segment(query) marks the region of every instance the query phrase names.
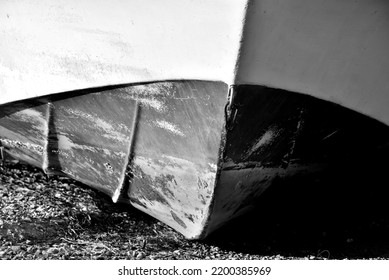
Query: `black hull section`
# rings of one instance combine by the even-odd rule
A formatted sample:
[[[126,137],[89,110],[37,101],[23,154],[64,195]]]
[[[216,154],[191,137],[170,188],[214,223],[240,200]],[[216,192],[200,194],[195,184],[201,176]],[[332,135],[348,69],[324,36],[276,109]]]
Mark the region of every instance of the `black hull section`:
[[[251,85],[241,85],[234,88],[232,101],[227,112],[228,118],[226,128],[226,137],[222,164],[219,171],[217,184],[215,190],[215,201],[208,231],[211,232],[224,223],[239,216],[256,205],[261,194],[278,179],[287,180],[297,176],[327,176],[326,180],[335,182],[345,176],[361,176],[362,174],[352,174],[349,170],[370,170],[372,165],[389,167],[387,160],[389,156],[389,127],[371,118],[333,103],[317,99],[309,96],[277,89]],[[328,191],[337,194],[329,184]],[[376,174],[364,174],[366,176],[376,177]]]

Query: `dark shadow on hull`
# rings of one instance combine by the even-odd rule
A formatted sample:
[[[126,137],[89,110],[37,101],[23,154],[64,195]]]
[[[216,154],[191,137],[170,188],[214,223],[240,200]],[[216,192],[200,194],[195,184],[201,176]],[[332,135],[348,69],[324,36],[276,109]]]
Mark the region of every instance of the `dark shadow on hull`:
[[[238,103],[247,105],[239,123],[231,134],[229,157],[240,163],[246,145],[254,141],[247,139],[253,136],[256,130],[250,130],[260,119],[255,120],[256,111],[267,112],[257,104],[270,104],[262,100],[274,98],[273,104],[279,104],[279,112],[271,110],[275,105],[268,109],[269,114],[277,121],[297,123],[299,109],[303,113],[302,130],[294,137],[285,137],[285,141],[293,139],[293,150],[288,156],[288,162],[322,163],[325,168],[317,172],[275,178],[271,186],[257,198],[255,209],[249,213],[236,219],[231,223],[209,236],[206,242],[225,249],[272,258],[278,255],[289,257],[304,257],[309,256],[334,259],[389,258],[389,194],[387,173],[389,169],[389,128],[384,124],[338,105],[306,96],[279,90],[249,86],[245,86],[237,90],[243,92]],[[261,161],[261,155],[272,160],[268,162],[281,164],[283,157],[269,152],[268,154],[262,153],[253,154],[255,161]],[[293,125],[281,126],[292,131]],[[241,141],[239,146],[234,144],[235,138]]]
[[[257,208],[250,213],[236,220],[211,236],[207,242],[221,247],[225,249],[271,257],[279,254],[288,257],[305,257],[309,255],[321,258],[341,259],[346,258],[356,259],[367,258],[389,258],[389,206],[387,202],[389,191],[382,182],[387,171],[379,166],[372,166],[368,169],[346,168],[337,174],[332,173],[328,177],[325,172],[314,176],[297,177],[289,179],[280,179],[259,198]]]

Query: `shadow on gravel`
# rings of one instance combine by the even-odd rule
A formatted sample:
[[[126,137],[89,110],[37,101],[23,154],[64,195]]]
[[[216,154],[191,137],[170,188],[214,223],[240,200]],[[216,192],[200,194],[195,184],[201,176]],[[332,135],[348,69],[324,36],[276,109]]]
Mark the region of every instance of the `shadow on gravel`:
[[[58,237],[58,232],[62,226],[52,222],[40,221],[33,221],[21,221],[17,223],[7,223],[3,225],[0,229],[0,235],[4,239],[15,243],[19,242],[23,240],[30,240],[30,241],[38,244],[41,243],[56,243],[60,241]]]
[[[66,189],[64,183],[72,185],[71,180],[61,179],[61,183],[55,180],[55,187],[48,184],[40,173],[34,173],[36,182],[47,184],[42,190],[33,189],[30,193],[31,198],[39,198],[39,205],[50,204],[50,211],[59,211],[57,216],[37,219],[20,212],[25,202],[15,200],[7,205],[15,205],[13,223],[8,218],[0,227],[0,237],[11,245],[32,245],[46,251],[51,245],[58,244],[66,251],[62,257],[66,259],[109,258],[141,259],[150,256],[167,259],[189,259],[210,257],[211,248],[215,246],[226,252],[234,252],[271,258],[323,258],[336,259],[389,258],[389,190],[385,184],[387,173],[385,162],[373,164],[364,160],[359,166],[345,168],[335,167],[337,171],[287,179],[277,179],[274,183],[258,200],[258,207],[250,213],[232,222],[202,242],[189,242],[178,233],[149,216],[127,205],[113,204],[110,198],[79,183]],[[12,259],[19,251],[14,252],[10,249],[3,246],[6,252],[3,258]],[[23,258],[30,259],[48,257],[31,253]],[[20,182],[12,187],[12,193],[23,184],[25,190],[29,184]],[[56,255],[51,257],[60,258]]]
[[[338,168],[334,171],[304,178],[280,179],[260,197],[257,208],[253,212],[238,219],[212,235],[207,242],[225,249],[239,251],[243,253],[256,254],[267,256],[273,256],[278,254],[289,257],[303,257],[340,259],[383,258],[389,259],[389,191],[384,182],[387,182],[387,175],[386,164],[366,162],[360,162],[358,167]]]

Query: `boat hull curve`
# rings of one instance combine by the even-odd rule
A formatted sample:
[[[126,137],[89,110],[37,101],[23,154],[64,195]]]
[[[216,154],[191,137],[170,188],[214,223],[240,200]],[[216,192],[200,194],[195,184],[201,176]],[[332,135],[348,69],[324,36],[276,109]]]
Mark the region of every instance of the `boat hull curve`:
[[[44,169],[46,173],[65,175],[106,193],[116,202],[128,203],[162,221],[190,239],[204,238],[222,226],[255,206],[260,195],[278,179],[310,174],[332,168],[335,174],[341,172],[342,168],[374,161],[385,163],[384,158],[389,155],[389,130],[387,126],[375,120],[333,103],[302,94],[262,86],[242,85],[230,87],[221,82],[186,80],[182,81],[165,81],[79,91],[55,95],[2,105],[0,120],[0,133],[1,143],[8,154],[21,160]]]

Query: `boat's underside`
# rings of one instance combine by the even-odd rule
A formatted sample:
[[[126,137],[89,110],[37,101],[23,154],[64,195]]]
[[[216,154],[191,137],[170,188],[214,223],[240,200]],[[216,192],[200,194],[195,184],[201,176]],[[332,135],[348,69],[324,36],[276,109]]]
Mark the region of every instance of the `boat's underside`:
[[[362,165],[389,155],[389,127],[377,121],[338,105],[297,93],[255,85],[237,85],[229,89],[225,83],[195,80],[186,80],[115,86],[70,92],[10,103],[0,107],[0,141],[6,152],[16,158],[44,169],[49,174],[64,174],[110,195],[114,201],[129,203],[169,225],[189,238],[203,238],[223,224],[245,212],[254,204],[260,194],[269,187],[276,178],[316,172],[328,167],[340,169],[346,165],[355,164]]]

